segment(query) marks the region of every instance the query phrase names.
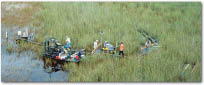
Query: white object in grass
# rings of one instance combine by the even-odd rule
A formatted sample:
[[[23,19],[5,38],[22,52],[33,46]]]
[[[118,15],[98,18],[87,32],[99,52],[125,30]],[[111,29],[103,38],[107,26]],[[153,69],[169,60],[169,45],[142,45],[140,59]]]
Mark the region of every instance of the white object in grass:
[[[94,44],[94,49],[98,48],[97,47],[97,41],[95,41]]]
[[[27,37],[25,31],[23,34],[23,37]]]
[[[18,36],[21,36],[21,31],[18,31]]]
[[[6,38],[8,38],[8,32],[6,32]]]

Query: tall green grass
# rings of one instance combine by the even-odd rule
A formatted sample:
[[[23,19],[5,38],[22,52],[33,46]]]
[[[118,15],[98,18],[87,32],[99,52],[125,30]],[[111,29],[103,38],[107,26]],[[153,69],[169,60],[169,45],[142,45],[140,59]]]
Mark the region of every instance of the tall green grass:
[[[69,77],[68,81],[151,81],[155,82],[159,81],[163,82],[192,81],[201,81],[201,3],[197,2],[179,3],[180,2],[170,3],[171,2],[166,3],[128,2],[99,2],[95,3],[91,2],[71,2],[67,3],[57,2],[45,2],[47,3],[42,3],[43,7],[35,16],[37,17],[33,20],[33,24],[40,23],[42,27],[38,31],[36,37],[41,42],[48,37],[52,36],[57,38],[60,42],[65,43],[66,36],[71,37],[72,46],[75,48],[84,48],[90,51],[93,49],[93,43],[96,39],[100,40],[101,36],[100,31],[104,30],[103,40],[106,40],[113,44],[123,41],[125,46],[125,50],[124,51],[127,57],[119,59],[117,58],[113,58],[109,56],[98,58],[100,56],[87,56],[90,57],[86,59],[78,66],[73,63],[66,65],[66,68],[70,70]],[[149,53],[145,56],[140,57],[136,56],[140,51],[141,44],[144,44],[145,40],[137,31],[137,29],[143,29],[158,40],[161,46],[158,50],[155,50]],[[183,72],[184,64],[195,64],[195,71],[191,72],[192,71]]]

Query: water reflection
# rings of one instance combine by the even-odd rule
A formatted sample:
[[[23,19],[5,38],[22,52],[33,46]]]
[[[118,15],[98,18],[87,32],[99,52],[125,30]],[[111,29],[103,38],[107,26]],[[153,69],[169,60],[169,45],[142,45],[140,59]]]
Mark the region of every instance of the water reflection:
[[[43,67],[45,72],[50,73],[60,71],[65,71],[64,66],[64,64],[67,62],[63,61],[57,60],[49,58],[43,57],[44,66]]]
[[[49,58],[43,57],[43,59],[42,59],[44,63],[43,67],[44,71],[45,72],[49,74],[49,79],[52,80],[52,75],[53,73],[61,71],[66,72],[65,68],[64,70],[64,64],[67,62],[63,61],[57,60]]]
[[[10,29],[5,27],[3,27],[1,31],[2,31],[1,37],[2,36],[1,40],[1,78],[2,82],[21,81],[34,81],[39,82],[58,81],[58,82],[60,81],[64,82],[67,81],[68,77],[68,71],[65,71],[63,67],[65,63],[66,62],[61,61],[57,61],[52,59],[37,57],[35,56],[39,56],[34,52],[30,50],[23,50],[23,51],[19,53],[16,51],[18,47],[19,46],[15,43],[14,34],[18,30],[14,29]],[[5,37],[5,33],[7,30],[9,38],[7,40]],[[10,53],[7,51],[9,50],[11,51]],[[9,49],[7,50],[5,49]]]

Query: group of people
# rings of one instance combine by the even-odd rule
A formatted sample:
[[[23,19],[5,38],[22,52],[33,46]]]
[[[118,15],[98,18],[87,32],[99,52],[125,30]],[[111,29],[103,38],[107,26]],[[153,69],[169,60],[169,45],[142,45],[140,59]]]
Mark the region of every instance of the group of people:
[[[148,50],[148,48],[152,46],[152,42],[148,39],[145,44],[145,46],[141,49],[143,50],[143,54],[146,54]],[[65,48],[65,53],[68,53],[69,50],[70,52],[71,48],[71,41],[69,37],[68,36],[66,40],[67,44],[63,47]],[[119,47],[119,55],[122,55],[124,58],[124,44],[121,40]],[[112,46],[108,41],[105,41],[103,46],[104,46],[105,49],[108,49],[108,45],[109,47]],[[94,43],[94,49],[97,49],[99,46],[99,40],[96,40]],[[81,55],[81,53],[77,52],[79,53],[74,55],[82,56]]]
[[[103,50],[105,51],[112,50],[110,51],[114,50],[113,44],[112,46],[108,41],[105,41],[103,47],[104,47]],[[119,51],[119,55],[122,55],[124,58],[124,45],[122,41],[120,42]],[[94,43],[94,49],[97,49],[98,48],[99,40],[96,40]]]
[[[149,39],[147,39],[146,43],[145,41],[145,46],[142,48],[141,49],[143,53],[143,54],[147,54],[149,48],[153,46],[152,45],[155,43],[151,43],[153,42]],[[119,55],[125,56],[124,55],[124,43],[122,42],[120,42],[119,49]],[[94,43],[94,49],[97,49],[97,46],[99,42],[97,39]],[[109,46],[109,42],[105,41],[104,44],[105,50],[107,50],[107,46]]]

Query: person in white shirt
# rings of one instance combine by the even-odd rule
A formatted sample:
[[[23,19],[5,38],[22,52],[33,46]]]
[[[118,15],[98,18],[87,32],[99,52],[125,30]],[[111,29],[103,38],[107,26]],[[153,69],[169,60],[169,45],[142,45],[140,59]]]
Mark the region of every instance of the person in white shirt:
[[[98,40],[97,39],[94,43],[94,49],[96,49],[98,44]]]

